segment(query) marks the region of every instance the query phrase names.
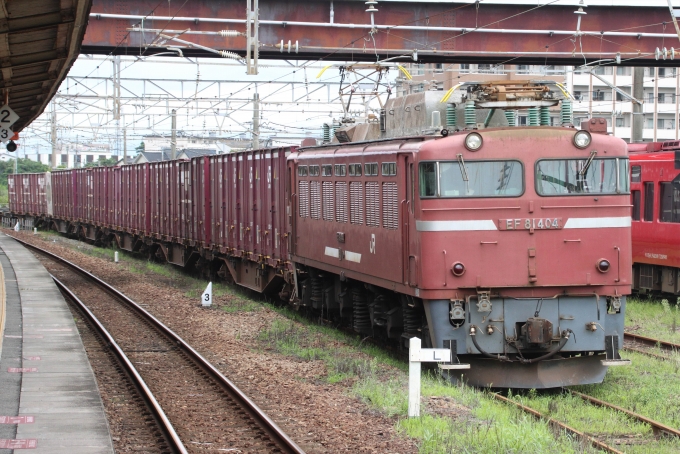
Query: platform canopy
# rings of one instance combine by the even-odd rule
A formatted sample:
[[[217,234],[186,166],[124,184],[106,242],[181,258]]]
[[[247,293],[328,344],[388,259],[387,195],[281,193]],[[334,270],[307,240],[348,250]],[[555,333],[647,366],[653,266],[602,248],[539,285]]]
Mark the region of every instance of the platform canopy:
[[[0,66],[2,77],[0,88],[1,104],[7,102],[20,118],[11,128],[16,132],[20,131],[41,114],[64,78],[79,53],[91,7],[91,0],[0,0]]]

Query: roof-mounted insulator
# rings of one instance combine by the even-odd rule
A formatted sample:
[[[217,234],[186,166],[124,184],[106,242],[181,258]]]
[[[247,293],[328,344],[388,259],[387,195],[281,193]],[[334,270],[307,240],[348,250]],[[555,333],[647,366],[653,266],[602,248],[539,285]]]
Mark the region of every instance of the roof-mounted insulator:
[[[229,51],[221,50],[220,49],[219,53],[222,57],[232,59],[239,60],[243,60],[243,57],[242,57],[235,53]]]
[[[225,37],[236,37],[240,35],[241,35],[241,33],[235,30],[220,30],[219,32],[220,36]]]
[[[368,0],[370,1],[366,1],[365,3],[367,6],[366,12],[374,13],[378,12],[378,9],[374,7],[378,4],[378,2],[373,0]]]
[[[284,42],[284,40],[279,41],[281,42],[275,45],[275,47],[279,48],[281,53],[283,53],[286,48],[289,54],[293,49],[291,40],[288,40],[287,46]],[[294,51],[295,53],[299,53],[299,42],[296,40],[294,44]]]

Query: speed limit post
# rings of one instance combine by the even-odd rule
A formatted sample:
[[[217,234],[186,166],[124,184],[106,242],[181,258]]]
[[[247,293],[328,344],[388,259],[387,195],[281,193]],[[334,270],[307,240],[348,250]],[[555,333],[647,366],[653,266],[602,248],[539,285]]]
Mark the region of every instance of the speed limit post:
[[[210,282],[201,296],[201,305],[204,307],[210,307],[212,304],[212,282]]]

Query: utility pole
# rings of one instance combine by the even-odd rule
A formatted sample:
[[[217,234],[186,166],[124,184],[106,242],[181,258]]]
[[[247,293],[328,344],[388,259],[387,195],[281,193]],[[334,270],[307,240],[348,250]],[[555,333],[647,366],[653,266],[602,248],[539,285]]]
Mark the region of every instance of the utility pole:
[[[123,164],[127,164],[127,149],[126,132],[126,128],[123,128]]]
[[[252,148],[255,150],[260,148],[259,141],[260,130],[259,123],[259,94],[255,93],[253,96],[253,121],[252,144]]]
[[[246,23],[246,55],[247,75],[258,75],[259,44],[259,5],[258,0],[247,0]]]
[[[656,142],[658,133],[657,131],[658,121],[658,83],[659,71],[658,67],[654,67],[654,89],[653,93],[654,99],[653,127],[653,141]]]
[[[53,99],[51,106],[51,143],[52,147],[51,162],[51,168],[56,170],[57,166],[57,130],[56,126],[57,122],[55,104]]]
[[[176,160],[176,110],[172,108],[171,115],[172,120],[171,125],[171,155],[170,160]],[[163,153],[161,150],[161,157]]]
[[[644,84],[644,67],[633,67],[633,76],[632,97],[643,102],[639,104],[632,100],[632,111],[631,134],[631,143],[641,142],[643,138],[644,104]]]
[[[120,127],[121,111],[120,98],[121,94],[120,79],[120,56],[116,55],[113,59],[113,113],[115,122],[116,134],[116,155],[120,155]]]

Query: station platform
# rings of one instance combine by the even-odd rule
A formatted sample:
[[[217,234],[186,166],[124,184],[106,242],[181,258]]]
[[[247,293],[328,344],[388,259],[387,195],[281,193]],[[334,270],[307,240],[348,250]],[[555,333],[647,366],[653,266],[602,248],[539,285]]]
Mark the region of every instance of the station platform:
[[[81,339],[66,303],[46,270],[33,254],[7,235],[0,233],[0,278],[4,285],[0,286],[0,454],[10,454],[21,452],[58,454],[113,453],[113,446],[98,387]]]

